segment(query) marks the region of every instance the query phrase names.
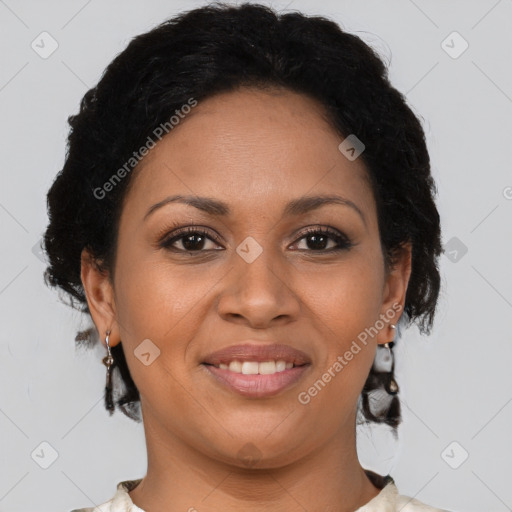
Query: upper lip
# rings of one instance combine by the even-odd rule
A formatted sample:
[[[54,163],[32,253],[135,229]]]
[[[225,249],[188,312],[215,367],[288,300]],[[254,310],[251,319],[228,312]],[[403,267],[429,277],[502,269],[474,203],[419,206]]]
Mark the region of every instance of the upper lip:
[[[212,353],[206,357],[203,363],[214,365],[218,365],[222,363],[227,364],[235,360],[243,362],[248,361],[263,362],[273,360],[282,360],[293,363],[296,367],[311,363],[310,358],[303,352],[290,346],[276,343],[268,344],[255,343],[248,340],[246,343],[242,344],[233,345]]]

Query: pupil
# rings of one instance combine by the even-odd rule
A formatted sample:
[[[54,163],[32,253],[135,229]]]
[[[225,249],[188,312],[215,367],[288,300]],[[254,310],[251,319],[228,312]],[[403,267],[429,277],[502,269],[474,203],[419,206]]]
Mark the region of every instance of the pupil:
[[[186,250],[192,250],[199,248],[195,245],[198,243],[196,242],[191,242],[192,239],[197,238],[195,239],[200,239],[200,245],[199,249],[201,249],[203,243],[204,245],[204,237],[201,235],[195,234],[191,234],[184,237],[183,244]]]
[[[199,234],[192,234],[186,235],[183,239],[183,245],[186,250],[202,249],[204,244],[204,237]],[[325,249],[328,237],[324,235],[308,235],[308,246],[314,250]],[[197,246],[199,243],[199,247]]]
[[[308,238],[313,241],[313,245],[314,245],[320,241],[320,246],[313,247],[313,249],[325,249],[326,245],[326,241],[327,237],[323,235],[310,235]]]

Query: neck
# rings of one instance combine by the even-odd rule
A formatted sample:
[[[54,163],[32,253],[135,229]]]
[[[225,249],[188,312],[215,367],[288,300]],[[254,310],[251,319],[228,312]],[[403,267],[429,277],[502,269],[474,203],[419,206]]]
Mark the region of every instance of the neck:
[[[241,467],[227,459],[223,461],[199,451],[179,437],[165,429],[146,412],[144,419],[148,457],[148,471],[138,486],[129,493],[133,503],[146,512],[169,511],[239,511],[254,512],[263,510],[267,512],[307,510],[326,510],[338,512],[352,512],[365,504],[378,494],[380,489],[374,486],[365,473],[357,458],[355,432],[355,417],[320,446],[316,445],[303,452],[303,456],[285,465],[279,465],[276,460],[266,462],[260,461],[258,468]]]

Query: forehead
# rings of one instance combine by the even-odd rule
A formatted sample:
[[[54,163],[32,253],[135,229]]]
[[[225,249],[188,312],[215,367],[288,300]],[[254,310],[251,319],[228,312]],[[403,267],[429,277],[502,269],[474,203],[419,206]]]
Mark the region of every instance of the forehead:
[[[242,88],[233,92],[221,93],[198,103],[188,115],[183,115],[178,124],[151,149],[133,172],[132,183],[126,199],[136,208],[142,208],[171,194],[202,195],[221,197],[238,211],[264,205],[267,207],[302,195],[337,192],[359,203],[362,208],[372,210],[373,199],[366,169],[361,159],[350,161],[337,149],[343,138],[328,122],[323,105],[310,97],[283,89],[268,89]]]

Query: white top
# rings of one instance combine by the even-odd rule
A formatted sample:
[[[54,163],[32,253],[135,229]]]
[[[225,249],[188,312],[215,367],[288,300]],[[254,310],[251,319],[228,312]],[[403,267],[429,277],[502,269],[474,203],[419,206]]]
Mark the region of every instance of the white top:
[[[366,504],[356,510],[355,512],[451,512],[449,511],[429,506],[413,498],[403,495],[398,495],[398,490],[392,477],[388,475],[384,476],[379,475],[369,470],[365,470],[365,472],[373,483],[382,490],[378,494]],[[144,512],[144,510],[135,505],[132,501],[128,493],[138,485],[142,479],[136,480],[129,480],[118,483],[116,492],[112,499],[96,507],[83,508],[70,511],[72,512]]]

